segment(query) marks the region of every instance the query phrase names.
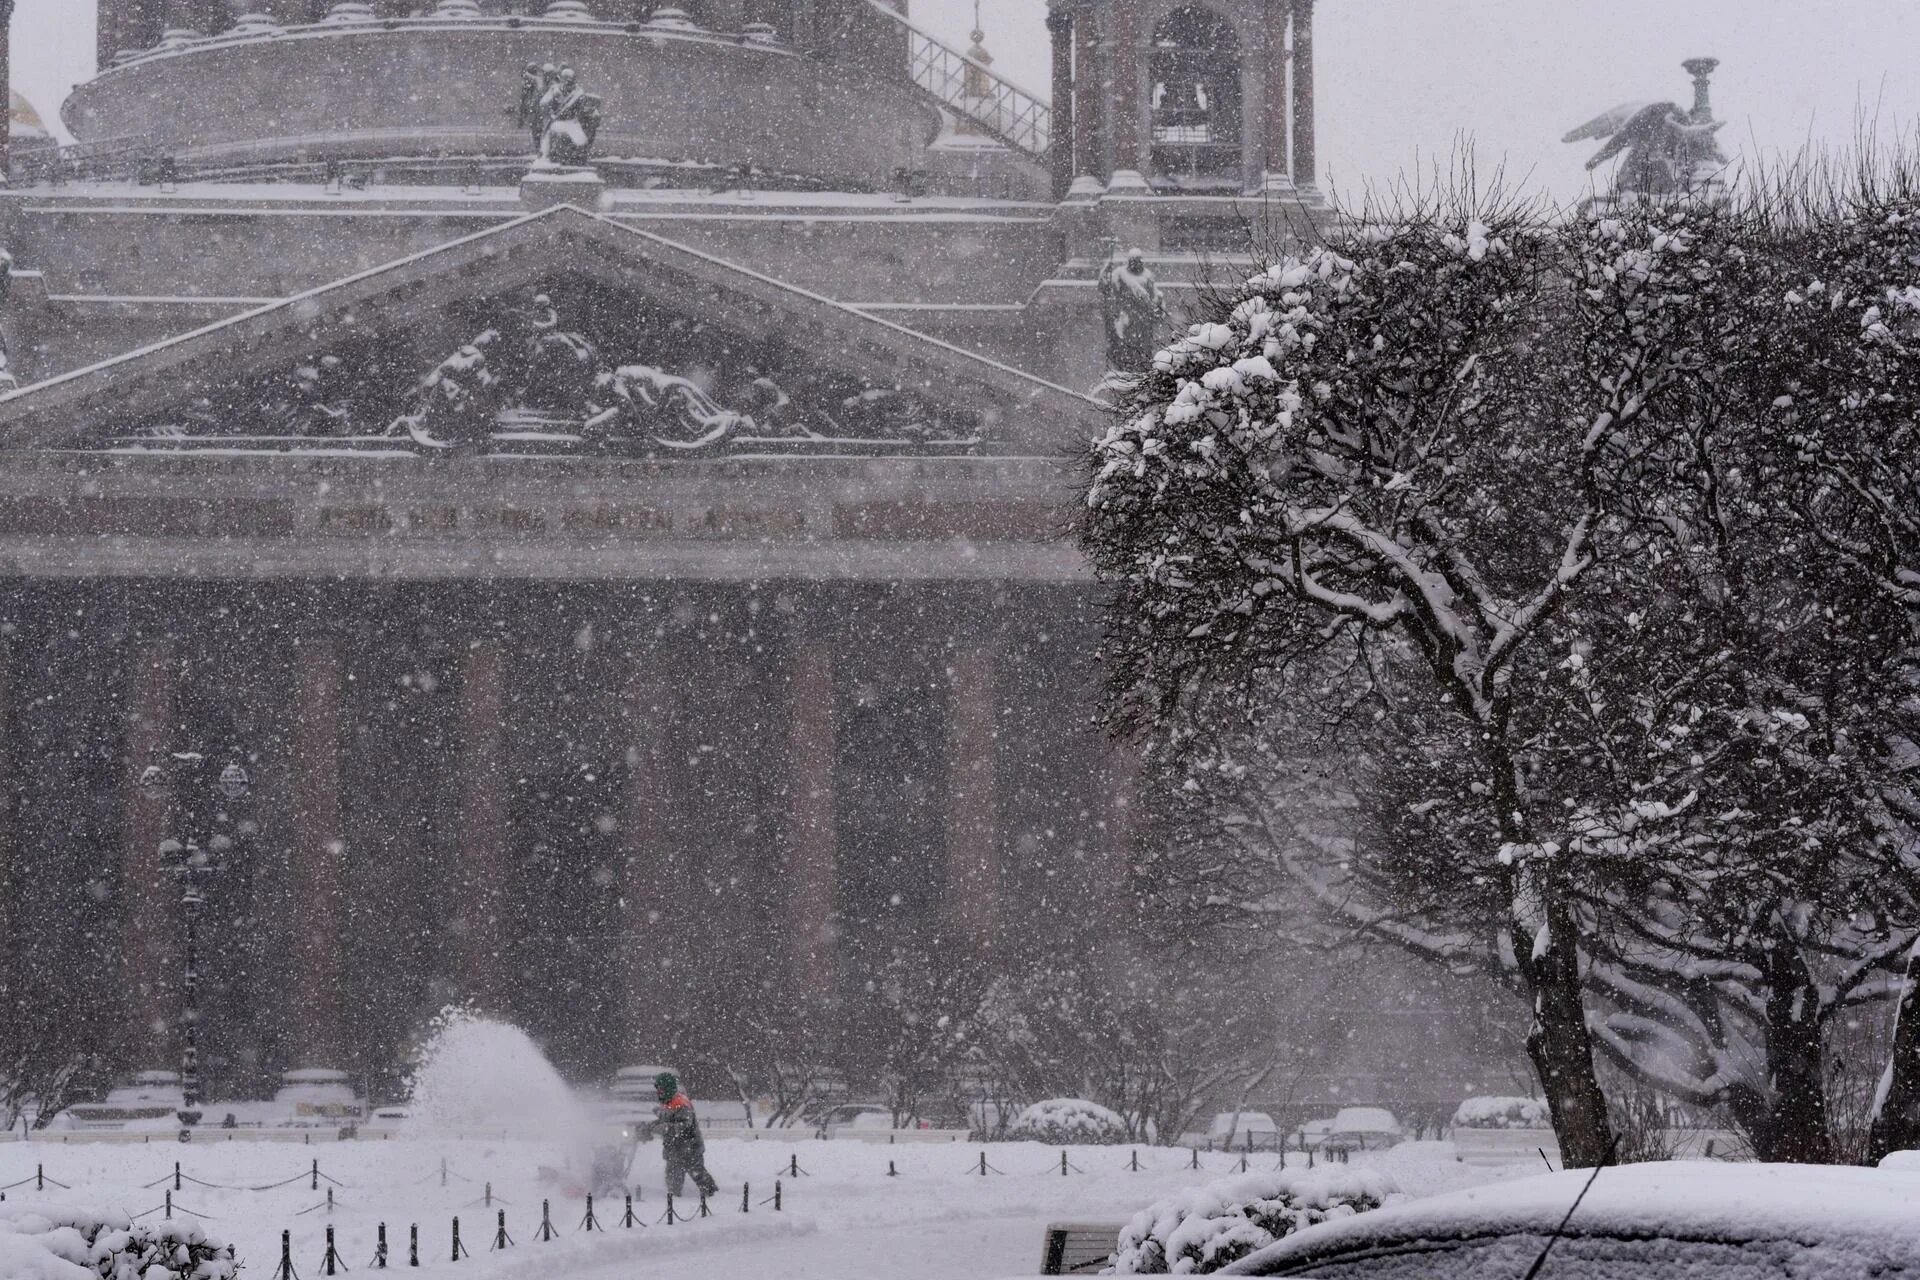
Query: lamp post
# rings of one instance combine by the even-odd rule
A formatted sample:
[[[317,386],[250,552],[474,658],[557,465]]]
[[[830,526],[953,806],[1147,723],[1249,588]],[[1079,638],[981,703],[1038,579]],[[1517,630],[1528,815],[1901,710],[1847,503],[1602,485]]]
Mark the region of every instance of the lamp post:
[[[172,824],[177,834],[164,837],[158,849],[164,871],[179,879],[185,932],[182,1025],[183,1034],[181,1081],[184,1107],[178,1112],[182,1141],[190,1141],[193,1127],[200,1121],[201,1085],[199,1070],[199,988],[198,923],[207,902],[201,881],[225,871],[234,846],[230,808],[250,794],[250,778],[237,758],[219,766],[199,751],[176,751],[162,764],[149,765],[140,778],[141,791],[152,799],[172,796],[179,802]]]

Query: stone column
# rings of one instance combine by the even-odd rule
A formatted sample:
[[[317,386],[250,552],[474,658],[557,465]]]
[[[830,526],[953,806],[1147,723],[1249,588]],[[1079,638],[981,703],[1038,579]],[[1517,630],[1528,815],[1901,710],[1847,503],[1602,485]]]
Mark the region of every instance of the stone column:
[[[1143,83],[1145,71],[1139,26],[1140,0],[1110,0],[1112,87],[1109,119],[1112,132],[1112,174],[1108,180],[1109,190],[1145,191],[1151,167],[1150,131],[1145,120],[1147,101]]]
[[[663,667],[660,653],[640,654],[626,691],[628,785],[623,833],[629,977],[629,1049],[645,1060],[658,1060],[670,1046],[673,997],[662,968],[675,962],[681,944],[672,827],[672,766],[670,742],[679,693],[671,670]]]
[[[164,0],[163,30],[183,29],[207,34],[203,26],[197,0]]]
[[[1051,98],[1052,106],[1049,153],[1053,197],[1057,200],[1065,197],[1075,174],[1075,124],[1073,66],[1073,20],[1069,11],[1062,6],[1049,10],[1047,23],[1051,38]]]
[[[1072,144],[1075,187],[1090,186],[1097,190],[1104,178],[1100,124],[1106,108],[1103,92],[1105,70],[1097,37],[1099,20],[1093,11],[1085,7],[1075,8],[1072,25],[1074,60],[1072,87]]]
[[[167,835],[168,805],[164,797],[145,794],[139,786],[140,775],[149,765],[161,763],[172,734],[177,682],[177,656],[171,640],[136,641],[131,649],[122,787],[122,988],[128,1003],[128,1027],[152,1066],[165,1063],[171,1029],[179,1013],[173,1005],[179,994],[175,973],[175,892],[164,876],[158,846]]]
[[[1262,28],[1265,45],[1261,81],[1263,86],[1259,156],[1263,188],[1274,193],[1292,190],[1289,120],[1290,68],[1289,32],[1292,10],[1291,0],[1267,0]]]
[[[151,47],[157,38],[157,23],[152,37],[146,36],[145,29],[151,18],[157,17],[157,10],[153,9],[154,0],[98,0],[96,53],[98,65],[103,69],[110,64],[116,54],[122,51]]]
[[[458,823],[458,872],[451,890],[456,896],[448,912],[455,931],[455,951],[460,960],[459,985],[485,1009],[497,1009],[501,995],[505,922],[501,896],[507,871],[507,822],[505,749],[503,739],[505,655],[497,641],[472,643],[463,662],[460,697],[460,807]]]
[[[1301,188],[1317,188],[1317,164],[1315,151],[1313,37],[1314,0],[1293,0],[1292,95],[1293,99],[1292,174],[1295,185]]]
[[[14,958],[19,949],[15,942],[26,923],[16,905],[17,899],[13,886],[12,871],[16,858],[16,798],[14,793],[13,754],[10,748],[13,741],[14,717],[12,713],[11,656],[6,644],[0,642],[0,1019],[17,1020],[20,995],[14,968]]]
[[[16,0],[0,0],[0,83],[11,87],[11,25]],[[11,109],[4,113],[0,113],[0,178],[10,172],[11,148]]]
[[[949,812],[946,866],[948,909],[956,934],[978,956],[993,951],[1000,927],[1000,857],[996,766],[997,682],[993,650],[972,646],[953,655],[949,668]]]
[[[1145,816],[1142,807],[1142,760],[1138,746],[1130,742],[1105,743],[1106,752],[1102,771],[1105,813],[1102,821],[1106,856],[1093,873],[1099,878],[1095,890],[1101,895],[1100,915],[1124,929],[1132,923],[1131,875]]]
[[[833,711],[835,681],[832,650],[823,639],[799,633],[793,637],[789,676],[790,728],[787,851],[788,943],[795,995],[818,1000],[832,995],[836,984],[837,874],[836,732]]]
[[[298,637],[295,652],[296,697],[292,768],[295,808],[293,887],[295,1066],[333,1067],[344,1061],[342,1030],[342,930],[347,919],[344,831],[341,820],[341,661],[336,643],[328,636],[309,634]]]

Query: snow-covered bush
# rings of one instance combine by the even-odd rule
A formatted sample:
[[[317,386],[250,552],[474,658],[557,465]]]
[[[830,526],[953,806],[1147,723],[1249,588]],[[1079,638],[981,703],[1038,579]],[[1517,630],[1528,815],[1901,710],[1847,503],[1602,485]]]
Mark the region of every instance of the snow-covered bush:
[[[1083,1099],[1057,1098],[1034,1103],[1023,1110],[1008,1131],[1009,1140],[1042,1142],[1057,1145],[1112,1145],[1127,1142],[1127,1125],[1115,1111]]]
[[[0,1275],[9,1280],[188,1280],[235,1280],[239,1270],[230,1248],[208,1237],[198,1225],[183,1221],[134,1221],[122,1210],[78,1202],[0,1203]]]
[[[1454,1128],[1477,1129],[1549,1129],[1553,1126],[1545,1100],[1522,1097],[1482,1096],[1465,1099],[1454,1114],[1451,1124]]]
[[[1373,1170],[1341,1167],[1316,1170],[1284,1170],[1236,1176],[1188,1189],[1153,1204],[1130,1220],[1120,1235],[1113,1274],[1201,1274],[1214,1272],[1303,1228],[1379,1207],[1399,1190],[1391,1179]]]

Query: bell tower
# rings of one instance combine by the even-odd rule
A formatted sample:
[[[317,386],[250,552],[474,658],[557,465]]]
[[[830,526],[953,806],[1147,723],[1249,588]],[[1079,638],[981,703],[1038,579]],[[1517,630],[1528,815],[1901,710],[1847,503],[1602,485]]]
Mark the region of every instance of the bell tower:
[[[1108,234],[1166,249],[1225,247],[1184,242],[1207,237],[1213,223],[1242,224],[1250,203],[1311,211],[1320,208],[1316,151],[1313,29],[1316,0],[1050,0],[1054,121],[1051,171],[1057,197],[1068,203],[1107,208]]]

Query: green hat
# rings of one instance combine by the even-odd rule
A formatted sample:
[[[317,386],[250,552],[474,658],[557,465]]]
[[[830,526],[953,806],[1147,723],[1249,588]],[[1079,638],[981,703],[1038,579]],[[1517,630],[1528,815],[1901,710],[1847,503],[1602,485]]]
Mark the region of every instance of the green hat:
[[[671,1072],[660,1072],[654,1078],[654,1084],[657,1092],[670,1096],[678,1092],[679,1084],[677,1076]]]

